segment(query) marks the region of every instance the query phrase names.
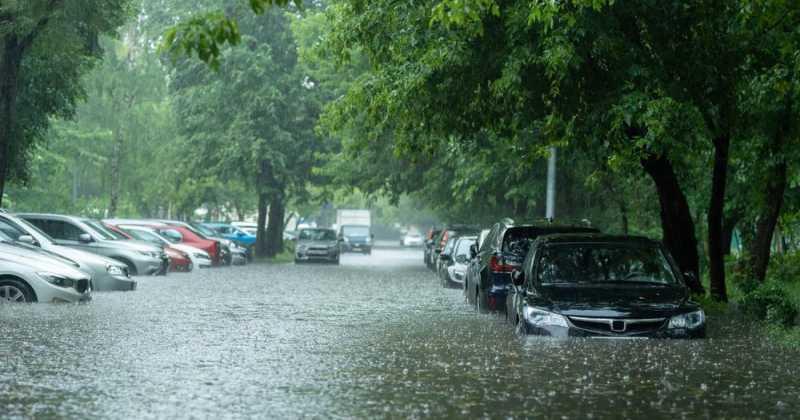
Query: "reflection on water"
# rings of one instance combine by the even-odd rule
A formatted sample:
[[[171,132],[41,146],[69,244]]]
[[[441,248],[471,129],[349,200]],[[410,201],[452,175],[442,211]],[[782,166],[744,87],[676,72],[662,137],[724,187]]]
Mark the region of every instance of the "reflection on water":
[[[710,320],[707,341],[620,341],[519,339],[497,316],[477,314],[464,304],[459,290],[442,289],[423,265],[420,251],[378,250],[371,256],[345,255],[340,266],[256,265],[142,279],[136,293],[98,293],[88,305],[37,305],[0,307],[0,416],[145,417],[290,417],[313,416],[369,417],[486,416],[597,418],[642,417],[794,417],[800,410],[800,372],[798,354],[769,344],[732,321]]]

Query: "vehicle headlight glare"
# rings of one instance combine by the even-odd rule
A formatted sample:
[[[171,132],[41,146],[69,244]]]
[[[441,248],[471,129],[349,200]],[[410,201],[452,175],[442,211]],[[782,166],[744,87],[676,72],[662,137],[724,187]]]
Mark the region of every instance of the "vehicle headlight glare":
[[[109,275],[116,276],[124,276],[124,273],[123,269],[118,266],[109,264],[105,267]]]
[[[703,309],[688,313],[674,316],[670,320],[668,328],[673,329],[695,329],[705,324],[705,315]]]
[[[527,320],[530,324],[544,326],[555,326],[567,328],[568,324],[566,318],[561,315],[532,307],[526,307],[524,315]]]

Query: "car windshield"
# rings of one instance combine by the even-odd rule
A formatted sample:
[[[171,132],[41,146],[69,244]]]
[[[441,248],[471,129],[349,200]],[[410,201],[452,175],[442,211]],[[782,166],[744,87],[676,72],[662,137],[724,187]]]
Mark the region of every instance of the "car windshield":
[[[301,240],[308,240],[327,241],[336,240],[336,235],[334,231],[329,229],[304,229],[300,231],[299,238]]]
[[[368,236],[370,228],[366,226],[342,226],[342,233],[345,235],[353,235]]]
[[[157,234],[156,233],[140,229],[128,229],[127,232],[136,239],[145,241],[159,244],[163,244],[167,241]]]
[[[585,245],[567,244],[548,247],[542,251],[538,264],[538,276],[541,284],[623,283],[642,283],[675,284],[676,280],[671,267],[661,250],[654,246],[641,246],[594,244]]]
[[[210,229],[202,225],[194,223],[190,224],[190,230],[192,230],[196,232],[194,233],[199,233],[206,237],[213,237],[218,235],[217,233]]]
[[[464,255],[465,256],[469,256],[470,252],[470,246],[475,242],[476,238],[464,238],[460,239],[456,246],[455,255],[458,256]]]
[[[117,236],[99,222],[92,220],[82,220],[87,225],[103,239],[108,240],[120,240]]]

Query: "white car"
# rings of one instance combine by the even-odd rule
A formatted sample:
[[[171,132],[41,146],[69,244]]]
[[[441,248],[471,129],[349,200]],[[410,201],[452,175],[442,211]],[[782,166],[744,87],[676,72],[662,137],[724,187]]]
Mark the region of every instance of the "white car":
[[[9,238],[4,235],[0,239],[0,303],[49,302],[78,302],[91,300],[92,284],[91,277],[86,273],[78,269],[76,264],[43,250],[10,242]]]
[[[413,246],[418,247],[423,245],[423,239],[422,235],[416,232],[408,232],[401,238],[400,243],[401,246]]]
[[[199,268],[206,268],[211,267],[212,262],[209,254],[204,250],[172,240],[168,237],[162,235],[154,229],[146,226],[130,225],[118,225],[118,227],[128,233],[136,239],[174,248],[188,254],[193,266]]]

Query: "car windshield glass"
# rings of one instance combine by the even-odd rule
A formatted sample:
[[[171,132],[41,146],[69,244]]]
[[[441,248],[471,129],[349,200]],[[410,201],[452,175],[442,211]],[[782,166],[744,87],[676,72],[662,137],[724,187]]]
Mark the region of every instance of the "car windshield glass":
[[[218,234],[217,233],[210,229],[202,225],[198,224],[191,224],[191,227],[195,229],[194,230],[198,231],[207,237],[210,236],[215,236]]]
[[[350,235],[369,236],[369,227],[365,226],[342,226],[342,233],[345,235]]]
[[[566,244],[545,248],[542,252],[538,265],[538,274],[541,284],[588,283],[644,283],[675,284],[676,280],[671,267],[660,249],[653,246],[636,246],[596,244],[584,245]]]
[[[52,242],[54,241],[52,237],[51,237],[36,226],[33,224],[23,219],[19,218],[15,220],[17,220],[27,228],[35,232],[45,238],[47,241]]]
[[[136,239],[150,242],[160,244],[166,242],[162,237],[152,232],[144,230],[138,229],[129,229],[128,232]]]
[[[452,254],[456,243],[459,240],[455,237],[451,237],[447,242],[442,252],[445,254]]]
[[[104,226],[100,223],[96,221],[92,220],[82,220],[87,225],[94,231],[103,239],[108,240],[117,240],[118,238],[113,234]]]
[[[301,240],[316,240],[325,241],[336,240],[336,235],[333,230],[325,229],[305,229],[300,231],[299,238]]]
[[[462,238],[458,243],[456,247],[455,255],[458,256],[463,255],[468,256],[470,252],[470,246],[475,242],[475,238]]]

